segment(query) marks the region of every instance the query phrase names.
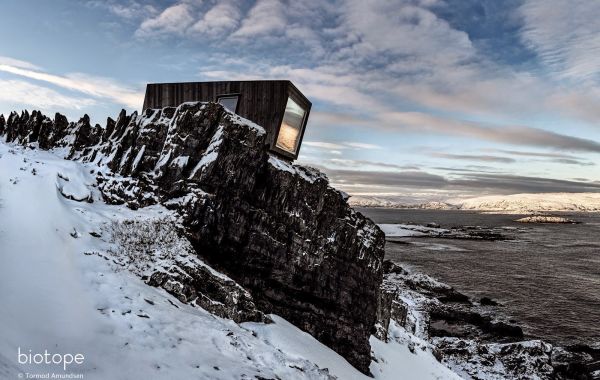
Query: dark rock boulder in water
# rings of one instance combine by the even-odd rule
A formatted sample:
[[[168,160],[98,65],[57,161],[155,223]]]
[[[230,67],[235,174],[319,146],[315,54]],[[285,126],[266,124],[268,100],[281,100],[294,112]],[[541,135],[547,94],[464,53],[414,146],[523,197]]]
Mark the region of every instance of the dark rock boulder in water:
[[[374,223],[348,206],[345,195],[329,186],[327,178],[315,169],[293,165],[269,154],[265,131],[261,127],[228,112],[218,104],[186,103],[175,109],[149,110],[142,115],[121,113],[116,122],[109,119],[106,128],[91,127],[87,118],[67,125],[57,116],[53,121],[39,124],[40,139],[18,140],[23,143],[38,143],[45,148],[70,145],[69,157],[109,168],[113,172],[99,177],[99,188],[109,203],[125,203],[134,208],[160,202],[180,214],[189,238],[198,254],[211,265],[219,269],[250,291],[252,297],[263,312],[281,315],[339,353],[360,370],[368,374],[371,359],[369,337],[374,331],[382,273],[384,235]],[[33,124],[26,121],[30,118],[11,114],[5,128],[7,136],[27,136]],[[156,278],[154,282],[159,286],[164,279]]]
[[[498,302],[488,297],[482,297],[480,300],[480,305],[485,306],[497,306],[499,305]]]

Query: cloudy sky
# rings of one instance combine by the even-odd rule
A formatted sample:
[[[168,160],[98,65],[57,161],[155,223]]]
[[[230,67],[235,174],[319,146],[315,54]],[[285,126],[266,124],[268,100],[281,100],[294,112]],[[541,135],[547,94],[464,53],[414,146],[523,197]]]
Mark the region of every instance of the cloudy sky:
[[[322,1],[148,0],[2,0],[0,28],[0,113],[33,108],[52,114],[58,110],[74,119],[87,112],[93,121],[104,124],[106,116],[115,116],[122,107],[132,111],[141,109],[145,82],[251,79],[291,79],[314,103],[299,161],[324,169],[334,184],[352,194],[375,195],[416,201],[523,192],[600,192],[600,21],[600,0],[342,0]]]

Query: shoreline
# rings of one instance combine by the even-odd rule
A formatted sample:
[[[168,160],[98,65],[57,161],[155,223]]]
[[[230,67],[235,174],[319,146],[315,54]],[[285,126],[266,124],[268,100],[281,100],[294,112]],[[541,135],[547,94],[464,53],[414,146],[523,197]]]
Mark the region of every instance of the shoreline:
[[[484,296],[478,301],[448,285],[426,274],[407,268],[406,263],[400,263],[386,259],[384,263],[384,289],[396,293],[399,306],[402,311],[396,323],[414,335],[431,343],[435,348],[434,354],[441,362],[460,375],[489,379],[509,377],[558,378],[581,378],[600,379],[600,348],[584,343],[565,345],[553,343],[548,339],[535,337],[524,333],[519,322],[502,314],[501,306],[494,300]]]

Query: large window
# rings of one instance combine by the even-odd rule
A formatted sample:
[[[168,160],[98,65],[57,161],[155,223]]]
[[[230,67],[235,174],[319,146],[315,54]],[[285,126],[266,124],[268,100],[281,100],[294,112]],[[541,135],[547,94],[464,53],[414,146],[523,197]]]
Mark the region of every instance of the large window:
[[[218,97],[218,103],[222,105],[222,106],[235,113],[236,112],[239,95],[224,95]]]
[[[290,153],[295,154],[297,150],[301,134],[306,111],[290,97],[288,98],[285,111],[277,139],[276,146]]]

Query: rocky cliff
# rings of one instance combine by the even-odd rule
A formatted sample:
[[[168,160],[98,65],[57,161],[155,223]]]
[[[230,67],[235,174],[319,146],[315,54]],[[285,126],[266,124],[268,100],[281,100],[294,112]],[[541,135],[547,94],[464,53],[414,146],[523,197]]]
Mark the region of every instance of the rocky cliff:
[[[98,166],[97,181],[106,203],[125,204],[134,209],[159,202],[179,213],[187,236],[199,256],[249,290],[260,311],[281,315],[338,352],[361,371],[367,373],[371,359],[369,341],[377,316],[377,303],[382,277],[384,235],[372,222],[348,206],[344,194],[330,187],[326,177],[315,169],[292,165],[270,154],[265,139],[265,131],[259,126],[226,111],[219,105],[211,103],[187,103],[175,108],[149,110],[143,115],[121,113],[116,121],[109,118],[106,127],[92,126],[87,114],[76,123],[69,123],[64,116],[57,114],[53,120],[37,112],[11,113],[6,120],[0,117],[0,133],[7,141],[43,149],[62,148],[67,158],[93,163]],[[167,282],[163,277],[156,285]]]

